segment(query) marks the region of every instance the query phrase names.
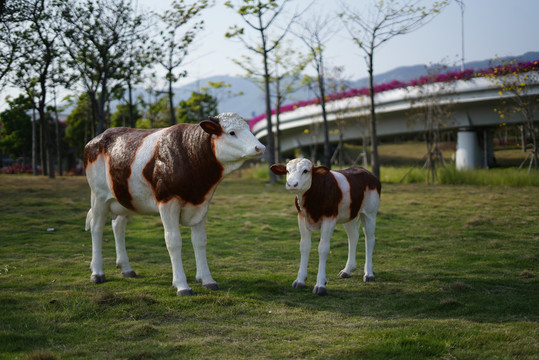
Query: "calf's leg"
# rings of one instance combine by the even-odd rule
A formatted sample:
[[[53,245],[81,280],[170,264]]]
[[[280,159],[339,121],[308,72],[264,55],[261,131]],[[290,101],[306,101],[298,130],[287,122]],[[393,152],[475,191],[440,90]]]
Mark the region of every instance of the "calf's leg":
[[[117,267],[121,269],[122,276],[127,277],[133,278],[137,276],[134,270],[131,268],[126,250],[125,243],[125,234],[126,226],[128,221],[128,217],[123,215],[119,215],[114,219],[112,221],[112,227],[115,239],[116,253],[116,263]]]
[[[313,294],[321,295],[325,295],[327,293],[326,288],[327,279],[326,278],[326,265],[327,259],[330,249],[330,239],[332,235],[336,222],[337,221],[333,221],[323,220],[321,228],[321,234],[320,241],[318,249],[319,257],[319,265],[317,278],[317,282],[313,290]]]
[[[375,244],[375,238],[376,216],[375,214],[361,213],[361,220],[363,225],[363,229],[365,237],[365,255],[364,278],[363,277],[364,282],[371,282],[375,281],[375,277],[373,273],[372,257]]]
[[[338,275],[341,278],[348,278],[351,276],[351,272],[356,269],[356,253],[359,236],[360,219],[358,217],[350,222],[343,224],[348,237],[348,258],[345,267]]]
[[[216,281],[214,281],[210,273],[210,272],[207,260],[206,251],[207,237],[205,225],[205,219],[199,224],[191,227],[191,237],[195,255],[196,265],[196,281],[202,282],[202,286],[211,290],[219,290],[219,287]]]
[[[101,283],[105,282],[105,275],[103,270],[102,249],[102,242],[103,232],[108,212],[106,206],[105,201],[96,197],[96,196],[92,194],[92,206],[87,216],[91,219],[86,219],[90,226],[92,241],[92,260],[90,266],[91,272],[91,276],[90,280],[95,283]]]
[[[302,214],[298,214],[298,224],[300,232],[301,237],[300,242],[300,255],[301,253],[300,267],[298,272],[297,279],[293,282],[292,287],[295,288],[304,288],[307,275],[307,270],[309,257],[309,253],[311,248],[311,231],[306,227],[305,219]]]
[[[167,203],[160,204],[159,209],[160,215],[164,226],[165,240],[171,261],[173,273],[173,279],[172,283],[173,287],[177,289],[177,294],[183,296],[194,295],[193,291],[188,285],[182,263],[181,255],[182,241],[181,235],[179,229],[179,224],[180,206],[176,201],[172,200]]]

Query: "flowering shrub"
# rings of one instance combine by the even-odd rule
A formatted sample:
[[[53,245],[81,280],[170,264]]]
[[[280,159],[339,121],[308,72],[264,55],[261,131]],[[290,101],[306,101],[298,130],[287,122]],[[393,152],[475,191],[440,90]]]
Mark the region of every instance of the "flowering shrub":
[[[32,174],[32,169],[31,165],[26,164],[14,163],[10,165],[9,166],[2,169],[1,170],[3,174]]]
[[[501,76],[513,73],[521,73],[533,71],[539,71],[539,60],[533,61],[503,64],[476,71],[472,69],[458,70],[451,71],[441,74],[425,76],[406,82],[394,80],[390,82],[379,84],[374,86],[374,93],[380,93],[385,91],[403,88],[410,86],[418,86],[440,82],[450,82],[460,80],[468,80],[488,75]],[[371,93],[368,87],[364,87],[360,89],[351,88],[345,92],[334,93],[326,96],[326,101],[332,101],[347,98],[361,96],[367,96]],[[304,100],[280,107],[280,113],[292,111],[298,108],[319,103],[319,98],[308,100]],[[266,118],[266,114],[261,114],[251,119],[249,123],[251,129],[258,122]],[[272,109],[272,116],[276,113],[275,109]]]

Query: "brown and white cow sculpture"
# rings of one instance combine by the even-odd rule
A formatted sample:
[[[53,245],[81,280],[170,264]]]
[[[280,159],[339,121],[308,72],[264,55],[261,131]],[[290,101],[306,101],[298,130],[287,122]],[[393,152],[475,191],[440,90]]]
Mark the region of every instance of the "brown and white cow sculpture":
[[[182,242],[179,225],[189,226],[196,260],[196,279],[206,288],[214,290],[220,289],[211,276],[206,257],[206,245],[207,239],[205,226],[209,205],[217,186],[225,175],[238,168],[247,160],[262,156],[266,148],[250,132],[247,122],[235,113],[224,113],[196,124],[179,124],[165,129],[147,129],[111,128],[90,141],[84,149],[84,163],[87,179],[91,189],[91,207],[86,218],[86,229],[91,228],[92,244],[91,281],[97,283],[105,282],[102,257],[102,244],[103,230],[108,214],[112,214],[112,225],[116,246],[116,263],[125,277],[135,277],[136,273],[131,269],[125,247],[125,227],[133,213],[159,213],[163,223],[166,245],[171,259],[173,274],[172,284],[177,290],[178,295],[192,295],[193,291],[188,285],[182,264],[181,252]]]
[[[321,230],[321,236],[318,249],[319,255],[319,266],[316,284],[313,290],[314,294],[322,295],[326,294],[326,263],[330,247],[330,239],[337,223],[343,223],[348,237],[348,258],[345,268],[339,273],[339,277],[344,278],[350,277],[351,273],[356,267],[356,249],[359,236],[359,228],[361,223],[365,234],[366,257],[364,271],[364,281],[374,281],[374,276],[372,268],[372,257],[375,239],[376,216],[380,205],[381,183],[372,173],[360,167],[355,167],[331,172],[328,168],[322,166],[314,167],[310,160],[304,159],[293,159],[286,166],[282,164],[273,164],[270,169],[277,175],[286,175],[286,189],[296,194],[295,204],[298,211],[298,223],[301,236],[300,244],[301,260],[297,278],[291,285],[295,288],[304,288],[307,275],[308,258],[311,246],[311,235],[313,231]]]

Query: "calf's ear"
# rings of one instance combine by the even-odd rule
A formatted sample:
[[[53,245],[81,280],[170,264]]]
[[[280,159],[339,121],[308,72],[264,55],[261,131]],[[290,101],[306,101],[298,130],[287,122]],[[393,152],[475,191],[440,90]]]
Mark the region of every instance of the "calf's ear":
[[[286,173],[286,166],[282,164],[273,164],[270,168],[271,171],[276,175],[285,175]]]
[[[217,122],[213,120],[204,120],[199,123],[203,130],[208,133],[214,135],[221,135],[223,131],[221,125]]]
[[[320,175],[326,175],[330,171],[327,167],[323,166],[318,166],[313,168],[313,174]]]

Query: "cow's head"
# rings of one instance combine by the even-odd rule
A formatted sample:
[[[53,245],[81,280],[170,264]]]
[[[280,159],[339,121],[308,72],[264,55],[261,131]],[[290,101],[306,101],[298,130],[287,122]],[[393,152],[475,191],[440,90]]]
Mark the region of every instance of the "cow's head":
[[[286,166],[282,164],[273,164],[270,169],[275,175],[286,175],[286,189],[291,192],[296,193],[303,193],[310,189],[312,182],[312,177],[318,175],[324,175],[328,173],[329,169],[323,166],[314,167],[311,161],[307,159],[300,158],[294,159],[288,162]]]
[[[235,113],[221,113],[215,117],[211,117],[207,120],[201,122],[200,125],[206,132],[213,135],[213,139],[215,154],[218,161],[224,164],[231,163],[256,158],[264,154],[265,148],[251,132],[248,125],[247,121]]]

